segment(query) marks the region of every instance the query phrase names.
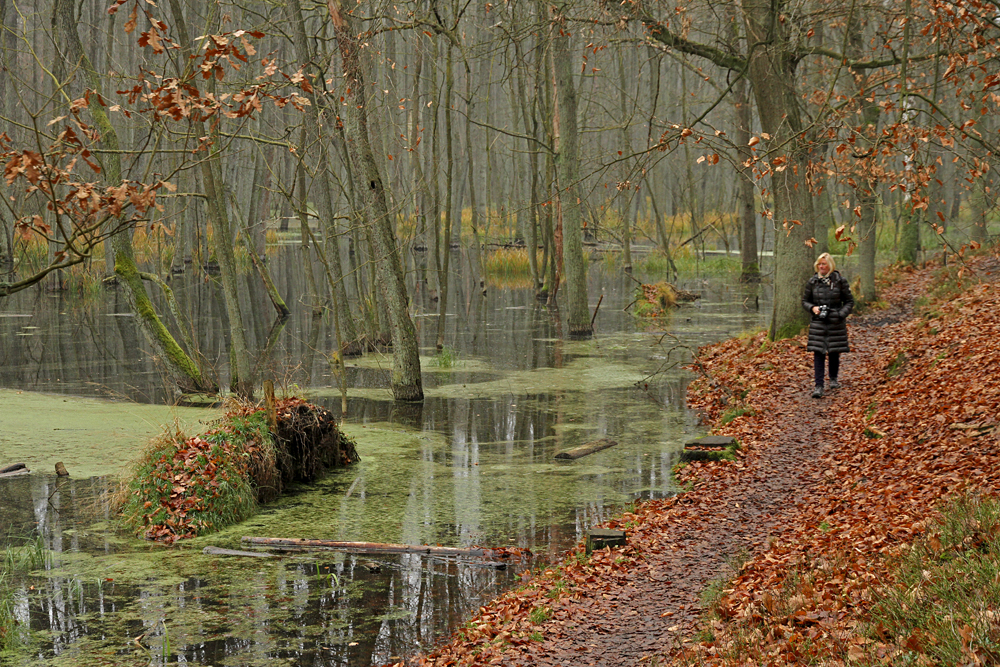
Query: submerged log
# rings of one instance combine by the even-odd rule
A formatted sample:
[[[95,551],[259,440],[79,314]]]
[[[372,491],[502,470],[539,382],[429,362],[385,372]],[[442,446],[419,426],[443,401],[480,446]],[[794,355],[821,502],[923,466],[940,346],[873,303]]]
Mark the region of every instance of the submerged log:
[[[30,469],[26,468],[19,469],[4,473],[0,473],[0,478],[5,478],[26,475],[30,473]]]
[[[567,450],[557,453],[554,458],[565,460],[575,460],[604,449],[609,448],[618,444],[615,440],[604,438]]]
[[[227,549],[211,546],[207,546],[203,549],[203,553],[207,555],[228,556],[252,557],[261,558],[272,558],[276,556],[270,553],[235,550]]]
[[[252,537],[246,536],[241,539],[244,544],[277,548],[308,549],[324,549],[345,551],[361,553],[401,553],[486,557],[499,553],[494,550],[478,548],[461,548],[421,545],[408,545],[360,542],[351,542],[316,539],[284,538]]]
[[[14,463],[1,468],[0,469],[0,474],[4,474],[26,469],[26,464],[22,463]]]

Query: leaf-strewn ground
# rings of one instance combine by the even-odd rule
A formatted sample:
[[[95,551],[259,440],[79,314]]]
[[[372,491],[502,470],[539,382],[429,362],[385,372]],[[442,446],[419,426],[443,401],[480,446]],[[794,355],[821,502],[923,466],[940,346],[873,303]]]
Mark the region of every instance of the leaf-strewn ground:
[[[692,463],[677,474],[690,489],[674,498],[647,502],[606,526],[628,530],[629,546],[583,556],[581,549],[484,608],[451,642],[411,662],[423,665],[892,664],[935,664],[930,638],[917,632],[897,637],[872,622],[872,607],[893,580],[898,560],[914,541],[926,536],[942,502],[952,496],[995,493],[1000,483],[1000,312],[1000,259],[983,255],[964,274],[964,292],[933,295],[955,278],[955,269],[930,269],[905,274],[881,292],[889,307],[851,321],[852,354],[843,359],[842,388],[819,400],[811,399],[812,367],[802,337],[769,345],[762,336],[731,340],[702,350],[698,360],[704,376],[692,385],[689,398],[720,434],[736,436],[743,446],[736,461]],[[987,609],[983,638],[962,626],[962,650],[969,665],[989,662],[988,634],[1000,610]]]

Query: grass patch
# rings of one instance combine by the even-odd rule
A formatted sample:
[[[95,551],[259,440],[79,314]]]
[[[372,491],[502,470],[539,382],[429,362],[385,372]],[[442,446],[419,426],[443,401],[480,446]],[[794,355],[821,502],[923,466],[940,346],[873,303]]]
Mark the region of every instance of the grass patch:
[[[896,356],[890,363],[887,369],[887,373],[890,378],[896,377],[903,374],[907,368],[908,358],[905,352],[901,351]]]
[[[914,545],[899,561],[892,584],[877,592],[877,601],[872,609],[869,635],[896,647],[893,664],[996,664],[1000,659],[1000,513],[1000,502],[994,497],[969,496],[956,499],[943,508],[940,520],[930,528],[926,537]]]
[[[445,369],[450,369],[456,366],[459,360],[459,355],[457,350],[448,346],[444,346],[433,359],[438,368]]]
[[[529,288],[533,286],[528,252],[527,248],[520,247],[512,248],[499,248],[486,255],[483,260],[484,275],[489,284],[502,288]],[[541,266],[541,258],[538,256],[538,265]]]
[[[752,416],[756,414],[752,408],[744,406],[734,406],[727,409],[720,418],[719,426],[725,426],[741,416],[748,415]]]
[[[550,619],[551,615],[551,609],[548,607],[536,607],[529,613],[529,619],[532,624],[538,625],[543,623]]]
[[[26,643],[29,629],[22,626],[16,615],[16,606],[15,589],[12,583],[13,575],[18,572],[27,572],[45,566],[47,554],[42,538],[38,537],[20,546],[8,546],[0,555],[0,653],[21,647]]]
[[[738,256],[712,256],[702,260],[690,255],[682,254],[674,258],[676,267],[680,274],[688,274],[714,276],[722,278],[731,278],[735,283],[742,272],[742,259]]]
[[[643,258],[633,264],[635,270],[648,275],[666,275],[673,272],[670,258],[660,250],[656,250],[649,253]]]

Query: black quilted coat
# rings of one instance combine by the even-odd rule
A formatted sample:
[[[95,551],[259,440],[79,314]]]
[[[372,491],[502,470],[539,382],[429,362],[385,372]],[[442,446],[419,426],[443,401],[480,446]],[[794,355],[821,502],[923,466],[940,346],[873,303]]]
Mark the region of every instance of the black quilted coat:
[[[802,304],[811,316],[808,334],[807,350],[825,354],[830,352],[843,353],[849,352],[846,318],[853,310],[854,302],[848,282],[839,272],[833,271],[829,276],[829,282],[822,280],[817,273],[809,281],[805,289]],[[812,313],[813,306],[828,306],[828,315],[825,320]]]

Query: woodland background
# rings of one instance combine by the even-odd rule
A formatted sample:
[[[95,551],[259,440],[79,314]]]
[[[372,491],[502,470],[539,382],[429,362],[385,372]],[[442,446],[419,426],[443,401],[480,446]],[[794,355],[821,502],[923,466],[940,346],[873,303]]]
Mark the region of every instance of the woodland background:
[[[422,393],[405,277],[412,270],[411,251],[428,251],[431,284],[445,313],[449,272],[470,272],[480,279],[497,243],[529,247],[520,256],[539,297],[562,308],[569,335],[591,334],[583,243],[619,247],[622,270],[631,270],[633,247],[654,246],[675,269],[674,256],[711,249],[740,250],[745,281],[772,280],[776,288],[770,338],[792,335],[803,322],[798,291],[819,251],[860,252],[859,298],[874,302],[876,255],[915,263],[922,248],[959,251],[987,240],[995,214],[991,165],[995,154],[998,8],[987,2],[652,2],[360,3],[128,1],[0,2],[0,103],[5,194],[0,216],[1,296],[38,284],[64,290],[81,266],[101,277],[114,271],[147,333],[182,390],[211,389],[188,345],[149,301],[147,290],[168,290],[164,276],[218,266],[228,313],[234,389],[251,395],[257,380],[242,330],[245,308],[271,308],[267,303],[241,303],[235,284],[251,263],[267,285],[266,242],[298,226],[304,257],[321,261],[303,261],[313,313],[334,318],[343,355],[391,341],[394,355],[393,391],[397,399],[420,400]],[[450,266],[453,243],[471,248],[469,266]],[[288,307],[273,288],[272,304],[280,316]]]

